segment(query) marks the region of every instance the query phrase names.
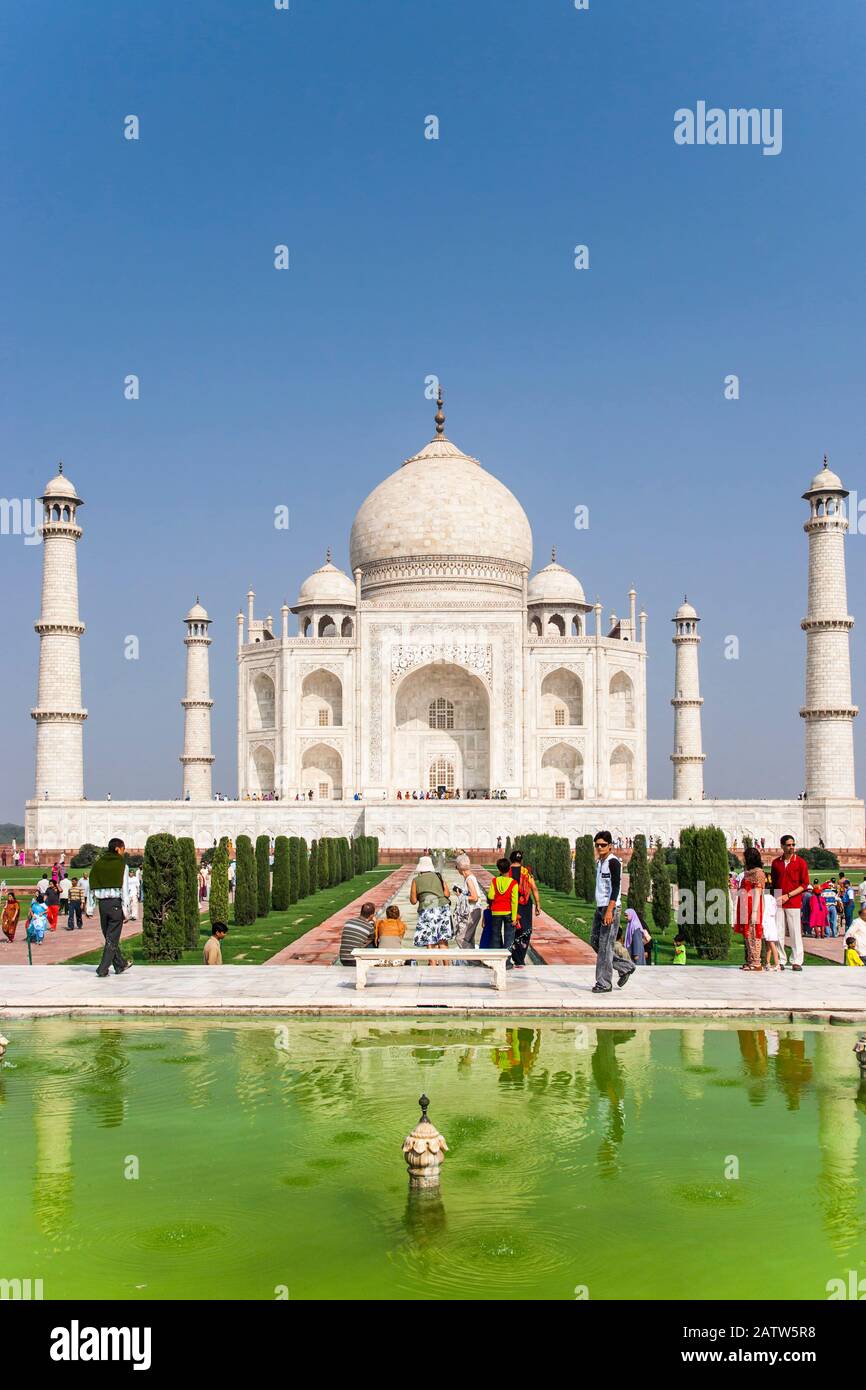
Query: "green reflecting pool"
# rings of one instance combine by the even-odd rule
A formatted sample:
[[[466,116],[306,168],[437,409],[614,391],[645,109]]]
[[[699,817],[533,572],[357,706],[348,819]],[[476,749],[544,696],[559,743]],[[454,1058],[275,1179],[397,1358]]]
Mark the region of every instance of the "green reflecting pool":
[[[282,1285],[292,1298],[572,1298],[582,1285],[592,1298],[824,1298],[828,1279],[866,1273],[866,1148],[861,1140],[866,1104],[852,1049],[858,1028],[663,1024],[599,1027],[562,1021],[530,1025],[483,1019],[448,1025],[438,1020],[273,1021],[8,1022],[11,1047],[0,1069],[0,1278],[42,1278],[45,1298],[272,1298]],[[439,1199],[410,1201],[400,1142],[418,1118],[417,1096],[431,1096],[430,1114],[450,1144]]]

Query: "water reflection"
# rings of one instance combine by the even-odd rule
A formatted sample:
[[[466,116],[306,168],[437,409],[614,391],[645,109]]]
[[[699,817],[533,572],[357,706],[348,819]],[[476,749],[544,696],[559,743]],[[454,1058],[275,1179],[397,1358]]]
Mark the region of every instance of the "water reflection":
[[[504,1045],[494,1048],[492,1054],[492,1060],[499,1073],[499,1083],[522,1085],[534,1066],[541,1046],[541,1030],[537,1029],[516,1027],[506,1030],[506,1039]]]
[[[604,1213],[616,1188],[618,1204],[648,1190],[671,1240],[681,1226],[717,1241],[716,1214],[750,1223],[760,1241],[762,1199],[790,1215],[791,1260],[799,1258],[804,1229],[850,1260],[866,1258],[861,1137],[866,1093],[852,1049],[856,1031],[852,1027],[643,1024],[463,1020],[451,1028],[441,1020],[417,1021],[209,1021],[152,1020],[94,1025],[55,1020],[15,1026],[14,1065],[3,1069],[0,1136],[8,1172],[21,1178],[37,1231],[50,1243],[50,1258],[99,1241],[107,1207],[123,1204],[122,1163],[125,1152],[140,1153],[145,1180],[135,1199],[160,1205],[178,1173],[190,1178],[171,1212],[158,1214],[175,1230],[203,1215],[200,1175],[213,1162],[221,1172],[220,1215],[237,1223],[252,1251],[277,1233],[288,1250],[302,1231],[314,1258],[333,1211],[334,1242],[352,1228],[360,1244],[388,1230],[391,1256],[415,1243],[437,1257],[459,1241],[461,1278],[471,1279],[471,1252],[483,1228],[495,1226],[495,1237],[481,1242],[487,1259],[506,1262],[520,1249],[540,1279],[586,1239],[587,1212]],[[450,1145],[439,1193],[406,1194],[399,1145],[415,1117],[415,1101],[423,1089],[433,1097],[437,1122]],[[741,1186],[722,1182],[721,1158],[737,1152],[744,1172]],[[237,1234],[226,1242],[226,1259],[239,1249]]]

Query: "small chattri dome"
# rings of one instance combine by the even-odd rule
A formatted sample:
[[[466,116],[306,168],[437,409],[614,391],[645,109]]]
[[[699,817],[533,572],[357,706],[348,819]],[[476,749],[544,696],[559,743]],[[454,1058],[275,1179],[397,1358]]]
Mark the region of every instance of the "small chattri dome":
[[[677,610],[674,620],[693,619],[698,619],[698,614],[695,608],[690,604],[686,598]]]
[[[206,622],[210,621],[208,613],[200,603],[197,596],[196,601],[185,617],[184,621],[189,622],[202,621]]]
[[[75,487],[63,472],[63,466],[61,462],[57,475],[49,481],[45,488],[44,497],[61,497],[80,502]]]
[[[330,551],[326,562],[303,582],[295,607],[295,611],[301,607],[310,606],[334,605],[354,607],[356,598],[355,585],[348,575],[330,562]]]
[[[555,550],[551,562],[530,579],[527,592],[528,604],[547,604],[552,603],[586,605],[584,590],[579,580],[569,570],[555,561]]]
[[[809,492],[834,491],[847,493],[839,476],[829,468],[827,456],[825,454],[822,468],[813,478],[810,485]]]

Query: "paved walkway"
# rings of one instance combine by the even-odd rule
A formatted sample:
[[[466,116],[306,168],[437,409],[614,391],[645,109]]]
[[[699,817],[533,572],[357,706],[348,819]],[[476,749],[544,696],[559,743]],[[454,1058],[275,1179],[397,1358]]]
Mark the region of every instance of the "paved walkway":
[[[841,965],[844,958],[844,936],[835,938],[815,938],[803,936],[803,944],[807,959],[809,955],[818,956]]]
[[[104,941],[99,925],[98,914],[90,918],[84,917],[82,929],[69,932],[65,930],[65,917],[61,917],[56,932],[46,931],[43,942],[39,945],[34,944],[31,949],[34,963],[46,965],[58,964],[97,948],[102,949]],[[14,942],[7,945],[3,936],[0,948],[0,966],[27,965],[28,960],[25,927],[25,915],[23,911]],[[141,920],[125,923],[122,933],[122,940],[141,933]]]
[[[534,914],[531,941],[531,949],[545,965],[564,964],[594,964],[596,956],[590,945],[545,913]],[[493,876],[487,871],[476,867],[479,881],[486,890]]]
[[[333,965],[338,958],[343,924],[350,917],[357,914],[363,902],[374,902],[378,912],[387,905],[414,871],[411,866],[401,866],[376,885],[357,897],[330,917],[264,962],[268,966],[279,966],[291,964]]]
[[[494,991],[484,970],[416,966],[376,968],[365,991],[356,991],[354,972],[327,966],[297,964],[263,969],[257,965],[210,968],[202,966],[136,967],[121,976],[99,980],[92,966],[11,966],[0,972],[0,1018],[61,1014],[87,1017],[110,1014],[193,1014],[421,1015],[433,1010],[451,1010],[457,1016],[475,1014],[507,1016],[564,1014],[609,1017],[731,1017],[820,1018],[833,1015],[866,1022],[866,975],[854,969],[815,967],[800,972],[748,974],[734,968],[700,966],[639,968],[624,989],[601,995],[591,994],[594,972],[590,966],[555,965],[508,974],[506,991]]]

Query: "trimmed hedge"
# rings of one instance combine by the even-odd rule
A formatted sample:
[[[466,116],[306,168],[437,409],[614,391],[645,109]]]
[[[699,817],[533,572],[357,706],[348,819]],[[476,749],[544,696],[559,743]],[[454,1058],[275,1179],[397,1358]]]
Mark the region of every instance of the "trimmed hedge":
[[[634,837],[632,853],[628,866],[629,878],[629,887],[627,899],[627,906],[637,912],[641,919],[645,919],[648,900],[651,886],[646,837],[642,834],[638,834]]]
[[[257,907],[257,916],[262,917],[269,915],[271,902],[270,840],[267,834],[257,836],[255,849],[257,889],[256,893]]]
[[[229,902],[229,888],[228,869],[229,863],[227,838],[223,837],[214,851],[211,867],[211,875],[209,901],[209,916],[212,927],[215,923],[228,924]]]
[[[287,837],[283,835],[275,837],[272,891],[272,906],[275,911],[286,911],[291,902],[290,877],[290,843]]]
[[[177,843],[184,883],[183,915],[184,919],[184,938],[186,948],[193,950],[197,947],[200,933],[200,920],[198,902],[198,864],[194,840],[190,837],[179,837]]]
[[[257,886],[256,863],[252,843],[248,835],[238,835],[236,847],[236,871],[234,916],[236,925],[249,925],[256,921],[257,913]]]
[[[176,838],[168,832],[149,836],[145,845],[143,875],[144,889],[142,923],[143,948],[149,960],[178,960],[183,952],[185,936],[185,879]]]
[[[670,879],[664,852],[659,846],[654,854],[649,867],[652,896],[652,916],[655,927],[661,932],[665,932],[670,925],[671,907]]]
[[[301,842],[298,837],[294,836],[288,838],[289,874],[289,903],[294,904],[299,900],[300,863],[300,850]]]
[[[302,836],[299,840],[299,864],[298,887],[298,900],[305,898],[310,894],[310,856],[306,840]]]

